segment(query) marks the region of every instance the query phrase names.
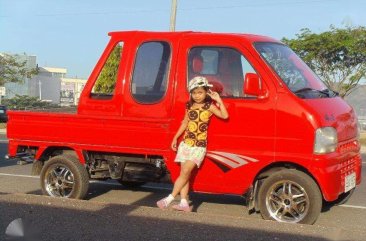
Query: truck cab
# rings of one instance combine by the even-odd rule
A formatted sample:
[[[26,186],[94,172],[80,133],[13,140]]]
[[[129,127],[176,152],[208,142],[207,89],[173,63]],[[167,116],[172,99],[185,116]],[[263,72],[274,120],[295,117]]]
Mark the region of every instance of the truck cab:
[[[361,166],[360,145],[357,138],[357,120],[353,109],[333,91],[328,89],[292,50],[280,42],[271,38],[259,35],[189,32],[177,32],[173,33],[129,31],[110,33],[110,41],[91,74],[81,96],[77,113],[73,115],[16,112],[9,111],[8,135],[9,139],[9,155],[14,158],[19,153],[29,153],[40,168],[42,190],[48,195],[84,198],[89,178],[115,179],[126,185],[138,185],[148,182],[174,181],[179,176],[180,166],[174,162],[175,152],[170,149],[170,143],[184,116],[186,103],[189,98],[187,82],[196,76],[205,76],[222,98],[230,116],[227,121],[212,118],[209,129],[207,154],[203,165],[192,175],[191,190],[207,193],[245,195],[250,209],[259,211],[264,218],[282,222],[305,223],[314,223],[319,215],[324,200],[330,202],[349,195],[361,181]],[[64,168],[73,175],[63,176]],[[55,177],[53,173],[59,173],[62,177]],[[62,180],[69,184],[62,187]]]

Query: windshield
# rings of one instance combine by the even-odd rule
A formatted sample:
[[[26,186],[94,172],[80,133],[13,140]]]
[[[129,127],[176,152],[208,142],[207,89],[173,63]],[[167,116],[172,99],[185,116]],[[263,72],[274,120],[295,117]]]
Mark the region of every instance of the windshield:
[[[288,47],[285,45],[277,43],[259,42],[255,44],[255,48],[259,53],[283,81],[291,91],[301,98],[318,98],[331,97],[336,95],[336,93],[328,89],[325,85],[307,65]]]

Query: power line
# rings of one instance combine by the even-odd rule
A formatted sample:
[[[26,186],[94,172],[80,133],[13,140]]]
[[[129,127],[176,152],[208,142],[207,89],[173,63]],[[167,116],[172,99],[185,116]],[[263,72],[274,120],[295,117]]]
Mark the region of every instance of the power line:
[[[336,2],[347,1],[345,0],[301,0],[297,1],[293,1],[271,2],[261,3],[243,4],[223,6],[198,7],[192,8],[184,8],[178,9],[176,10],[182,12],[187,11],[199,11],[203,10],[222,9],[248,8],[268,6],[295,5],[317,3]],[[136,10],[116,11],[94,12],[77,12],[61,13],[39,14],[31,15],[37,17],[43,17],[64,16],[87,15],[95,15],[124,14],[145,13],[164,12],[168,12],[168,9],[156,9],[152,10]],[[19,17],[14,15],[0,15],[0,17],[4,18]]]
[[[236,5],[224,6],[206,7],[190,8],[182,9],[178,9],[181,11],[203,10],[220,9],[227,9],[253,7],[273,6],[290,5],[297,5],[313,3],[338,2],[346,0],[302,0],[298,1],[291,1],[273,2],[273,1],[265,3],[242,4]]]

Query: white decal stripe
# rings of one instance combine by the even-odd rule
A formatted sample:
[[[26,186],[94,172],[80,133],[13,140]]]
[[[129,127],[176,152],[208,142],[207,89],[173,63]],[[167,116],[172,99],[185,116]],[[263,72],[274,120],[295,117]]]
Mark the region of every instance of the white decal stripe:
[[[248,162],[244,160],[237,155],[231,153],[221,152],[212,152],[212,153],[223,156],[232,160],[242,165],[247,164]]]
[[[237,156],[244,158],[245,160],[254,162],[258,162],[259,160],[249,157],[240,155]]]
[[[214,154],[208,153],[205,155],[220,162],[232,168],[236,168],[241,166],[244,164],[239,164],[228,159],[221,156],[216,155]]]

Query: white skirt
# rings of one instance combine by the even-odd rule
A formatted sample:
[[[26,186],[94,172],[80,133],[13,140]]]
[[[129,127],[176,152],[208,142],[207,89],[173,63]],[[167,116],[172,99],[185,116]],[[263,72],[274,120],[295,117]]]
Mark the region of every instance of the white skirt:
[[[179,145],[176,158],[175,157],[175,162],[179,162],[183,163],[188,160],[192,161],[196,164],[198,168],[200,167],[205,157],[206,153],[206,148],[204,147],[200,147],[192,146],[194,147],[188,146],[183,140]]]

